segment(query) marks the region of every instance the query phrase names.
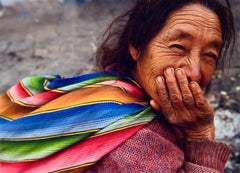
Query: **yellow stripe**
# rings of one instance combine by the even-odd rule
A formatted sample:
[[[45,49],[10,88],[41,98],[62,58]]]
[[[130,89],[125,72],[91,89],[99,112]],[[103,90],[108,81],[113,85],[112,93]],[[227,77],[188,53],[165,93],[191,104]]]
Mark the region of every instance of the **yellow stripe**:
[[[20,84],[25,91],[30,95],[28,96],[33,96],[33,92],[32,94],[31,91],[26,87],[24,85],[21,80]]]
[[[0,117],[9,121],[13,121],[15,119],[12,119],[3,115],[0,115]]]
[[[40,106],[42,105],[37,105],[27,104],[20,101],[13,101],[15,100],[11,101],[17,104],[22,106],[27,107],[35,108]]]
[[[90,166],[96,163],[97,162],[89,162],[91,163],[87,163],[80,165],[67,168],[55,171],[51,172],[54,173],[59,173],[72,170],[75,169],[81,168],[85,167]]]
[[[14,100],[10,93],[8,92],[10,91],[6,91],[7,96],[10,98],[11,102],[14,102]]]
[[[47,87],[47,83],[49,80],[50,79],[45,79],[43,83],[43,88],[47,91],[51,91],[59,93],[66,93],[66,91],[64,91],[56,89],[52,89]]]
[[[17,161],[13,161],[1,160],[0,158],[0,162],[8,163],[12,164],[10,163],[15,163]],[[21,162],[32,162],[37,160],[21,160]],[[0,170],[1,170],[1,169],[0,168]]]
[[[33,107],[34,108],[39,106],[34,105],[26,104],[20,101],[14,99],[10,93],[9,91],[6,91],[7,96],[10,98],[11,102],[13,102],[19,105],[27,107]],[[32,94],[26,90],[27,89],[22,86],[25,91],[30,95],[28,96],[32,96]]]

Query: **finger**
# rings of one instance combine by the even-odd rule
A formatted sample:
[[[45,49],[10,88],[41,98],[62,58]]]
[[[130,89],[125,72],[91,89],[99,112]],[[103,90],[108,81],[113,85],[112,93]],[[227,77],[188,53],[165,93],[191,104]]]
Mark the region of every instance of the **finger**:
[[[194,99],[191,91],[189,87],[189,83],[186,75],[183,69],[179,68],[175,70],[175,72],[177,79],[180,89],[182,97],[182,99],[184,103],[187,107],[191,107],[194,106]]]
[[[177,82],[174,72],[174,69],[172,68],[167,68],[164,72],[166,80],[167,87],[169,92],[169,96],[173,106],[178,109],[183,108],[184,106],[183,101],[182,103],[182,98]]]
[[[151,107],[156,111],[160,113],[161,113],[162,109],[161,111],[161,106],[154,100],[152,99],[150,102]]]
[[[195,104],[199,109],[202,112],[207,112],[205,113],[211,112],[213,111],[212,107],[208,102],[203,93],[199,85],[195,82],[191,82],[190,84],[190,88],[193,94],[194,100],[195,100]]]
[[[173,114],[173,109],[169,98],[167,89],[166,87],[164,78],[162,76],[158,76],[160,77],[157,77],[156,81],[156,85],[158,90],[158,92],[160,103],[161,108],[164,114],[167,115]]]

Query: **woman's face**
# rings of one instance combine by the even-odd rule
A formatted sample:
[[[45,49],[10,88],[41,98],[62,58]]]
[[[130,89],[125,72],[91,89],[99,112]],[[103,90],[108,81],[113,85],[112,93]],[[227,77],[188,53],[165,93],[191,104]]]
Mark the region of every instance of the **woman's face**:
[[[158,76],[163,76],[164,71],[167,67],[171,67],[175,69],[182,68],[185,72],[189,80],[197,82],[203,89],[210,81],[215,69],[216,64],[222,45],[222,38],[221,25],[218,16],[207,8],[199,4],[190,4],[172,13],[168,18],[163,28],[149,43],[142,57],[138,57],[139,53],[134,47],[130,46],[130,52],[133,58],[136,62],[136,66],[133,71],[133,75],[135,79],[153,99],[157,97],[156,90],[157,92],[155,81]]]

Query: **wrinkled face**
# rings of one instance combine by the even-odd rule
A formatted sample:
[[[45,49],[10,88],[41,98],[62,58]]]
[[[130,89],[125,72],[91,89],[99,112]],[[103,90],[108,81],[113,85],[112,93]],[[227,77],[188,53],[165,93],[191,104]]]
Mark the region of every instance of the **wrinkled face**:
[[[171,14],[162,29],[149,43],[142,57],[138,57],[139,52],[130,45],[130,52],[133,58],[136,62],[136,67],[133,71],[133,75],[135,79],[153,99],[156,98],[156,87],[155,80],[159,75],[163,75],[164,70],[168,67],[178,68],[182,68],[185,72],[189,80],[197,82],[203,89],[210,81],[215,69],[216,64],[222,45],[222,40],[221,25],[217,15],[207,8],[199,4],[189,4]]]

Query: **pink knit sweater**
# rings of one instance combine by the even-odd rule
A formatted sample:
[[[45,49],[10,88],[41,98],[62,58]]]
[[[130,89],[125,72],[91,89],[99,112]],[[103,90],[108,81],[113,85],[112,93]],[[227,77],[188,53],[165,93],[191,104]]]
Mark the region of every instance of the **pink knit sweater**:
[[[173,173],[180,172],[178,173],[188,172],[207,173],[224,172],[225,164],[231,151],[230,147],[222,143],[214,141],[204,140],[195,140],[187,141],[183,143],[181,139],[181,134],[177,130],[172,128],[167,122],[162,119],[155,119],[154,121],[138,132],[124,143],[99,161],[96,164],[85,170],[86,172],[115,173],[135,173],[139,172],[146,173],[144,172],[153,173]]]

